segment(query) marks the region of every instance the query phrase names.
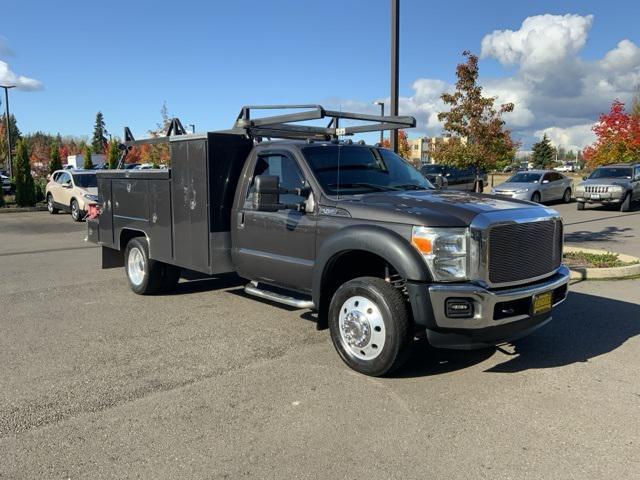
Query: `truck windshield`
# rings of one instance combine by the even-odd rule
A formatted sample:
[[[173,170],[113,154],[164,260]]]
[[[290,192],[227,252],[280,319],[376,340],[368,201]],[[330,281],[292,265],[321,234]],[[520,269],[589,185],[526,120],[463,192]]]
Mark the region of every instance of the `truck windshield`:
[[[97,186],[97,179],[95,174],[74,174],[73,176],[75,185],[82,188],[91,188]]]
[[[520,183],[536,183],[540,181],[541,174],[537,173],[517,173],[507,180],[507,182]]]
[[[402,190],[424,190],[433,188],[432,184],[417,170],[400,157],[389,150],[370,147],[335,145],[308,146],[302,149],[304,155],[316,178],[326,193],[330,195],[351,195],[383,191]]]
[[[601,167],[603,168],[598,168],[591,173],[588,179],[611,178],[631,178],[632,174],[632,168],[613,168]]]

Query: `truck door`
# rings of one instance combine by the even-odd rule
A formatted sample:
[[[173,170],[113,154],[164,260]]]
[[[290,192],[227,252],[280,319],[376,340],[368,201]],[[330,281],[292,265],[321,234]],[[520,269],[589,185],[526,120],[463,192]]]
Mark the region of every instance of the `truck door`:
[[[252,206],[252,192],[250,187],[241,201],[235,216],[234,259],[238,273],[243,277],[301,291],[310,291],[315,254],[316,219],[313,213],[306,213],[291,209],[286,209],[275,212],[262,212],[254,210]],[[255,175],[274,175],[280,177],[280,187],[286,189],[302,188],[307,184],[298,162],[289,152],[264,152],[257,156],[249,168],[252,173],[250,186]],[[306,198],[292,194],[281,194],[280,203],[297,204],[303,202]]]

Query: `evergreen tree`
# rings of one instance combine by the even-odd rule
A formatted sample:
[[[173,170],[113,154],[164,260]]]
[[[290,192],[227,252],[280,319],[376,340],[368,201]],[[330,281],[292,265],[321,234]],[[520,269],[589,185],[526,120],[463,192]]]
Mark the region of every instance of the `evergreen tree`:
[[[87,145],[84,147],[83,154],[83,169],[91,170],[94,167],[91,156],[92,155],[92,151],[91,146]]]
[[[120,152],[119,145],[117,140],[113,140],[109,142],[108,151],[108,169],[116,169],[120,158]]]
[[[51,147],[50,155],[49,170],[50,174],[57,170],[62,169],[62,165],[59,148],[59,143],[54,143]]]
[[[15,171],[16,188],[15,201],[20,206],[31,206],[35,205],[35,187],[33,178],[31,174],[31,169],[29,159],[29,151],[27,142],[21,138],[17,144],[16,148]]]
[[[555,159],[555,150],[546,134],[544,134],[543,139],[532,146],[533,155],[532,156],[532,160],[535,166],[546,168],[552,165]]]
[[[6,125],[5,114],[0,117],[0,160],[5,162],[8,157]],[[22,138],[21,133],[17,126],[16,117],[10,113],[9,120],[10,135],[11,139],[12,151],[15,151],[18,140]],[[5,164],[5,169],[9,166]]]
[[[96,118],[94,128],[93,135],[91,143],[92,151],[97,154],[104,153],[106,141],[105,130],[105,124],[103,115],[100,111],[96,114]]]

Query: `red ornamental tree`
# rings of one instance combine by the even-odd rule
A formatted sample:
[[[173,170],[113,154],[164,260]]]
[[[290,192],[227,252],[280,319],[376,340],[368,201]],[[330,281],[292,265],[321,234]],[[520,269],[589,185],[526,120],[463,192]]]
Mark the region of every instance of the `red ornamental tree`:
[[[598,122],[592,129],[596,135],[596,141],[584,149],[584,157],[587,164],[590,168],[613,163],[634,161],[640,158],[640,117],[626,113],[625,104],[616,99],[612,105],[609,113],[601,115]]]

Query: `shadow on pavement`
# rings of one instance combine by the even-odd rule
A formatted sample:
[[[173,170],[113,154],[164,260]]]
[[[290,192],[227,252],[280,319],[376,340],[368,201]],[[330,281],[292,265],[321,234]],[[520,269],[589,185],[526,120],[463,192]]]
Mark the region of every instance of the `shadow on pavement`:
[[[234,274],[226,274],[213,277],[208,276],[194,272],[183,271],[182,276],[183,280],[173,289],[169,292],[160,293],[161,296],[184,295],[194,293],[198,293],[206,291],[213,291],[226,289],[240,286],[247,282]]]
[[[622,228],[612,226],[608,226],[599,231],[587,230],[577,231],[569,233],[565,233],[564,238],[567,243],[601,242],[605,241],[616,242],[620,237],[629,238],[633,238],[633,229],[628,227]]]
[[[514,342],[516,356],[486,371],[491,372],[511,373],[531,369],[559,367],[579,362],[585,362],[595,357],[611,352],[636,335],[640,334],[640,305],[623,301],[581,293],[569,293],[567,301],[559,307],[552,321],[544,327],[530,336]]]

